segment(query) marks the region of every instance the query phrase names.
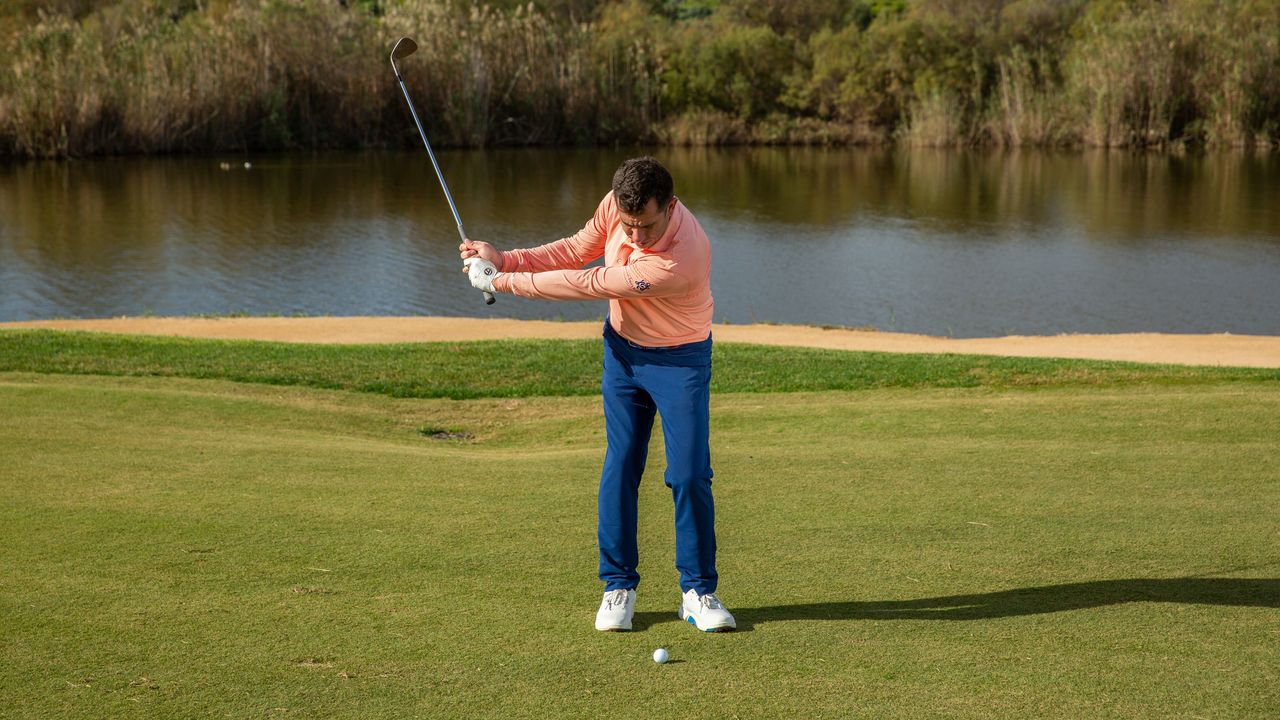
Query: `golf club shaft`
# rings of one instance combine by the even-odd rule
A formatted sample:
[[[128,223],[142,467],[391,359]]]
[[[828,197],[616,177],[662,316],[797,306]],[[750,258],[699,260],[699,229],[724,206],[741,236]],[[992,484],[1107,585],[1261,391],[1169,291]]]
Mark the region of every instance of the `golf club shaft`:
[[[397,80],[404,95],[418,130],[423,141],[455,221],[460,240],[464,242],[468,239],[457,209],[435,155],[430,145],[419,117],[402,78],[397,69],[396,74]],[[493,304],[496,300],[491,293],[483,291],[485,304]]]

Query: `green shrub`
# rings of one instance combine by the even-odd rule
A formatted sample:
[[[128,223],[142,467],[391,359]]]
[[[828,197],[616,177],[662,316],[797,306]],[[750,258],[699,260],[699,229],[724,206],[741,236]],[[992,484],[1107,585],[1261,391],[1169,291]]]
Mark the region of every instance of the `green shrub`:
[[[784,78],[791,69],[793,54],[791,43],[767,26],[741,26],[729,22],[724,14],[711,19],[688,22],[675,28],[664,60],[662,97],[664,109],[675,115],[697,110],[721,111],[746,120],[757,119],[779,108],[779,99],[784,89]]]

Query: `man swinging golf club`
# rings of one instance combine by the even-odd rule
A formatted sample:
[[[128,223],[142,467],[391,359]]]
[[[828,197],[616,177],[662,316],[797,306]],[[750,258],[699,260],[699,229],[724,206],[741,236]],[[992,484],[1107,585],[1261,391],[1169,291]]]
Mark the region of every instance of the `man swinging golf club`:
[[[598,497],[599,575],[606,589],[594,623],[597,631],[630,631],[638,583],[637,510],[638,492],[655,414],[661,414],[667,462],[665,480],[675,503],[676,562],[683,594],[679,616],[704,631],[734,630],[736,620],[717,598],[716,548],[708,428],[713,306],[710,288],[710,242],[693,214],[675,197],[672,176],[655,158],[644,157],[627,160],[615,172],[611,189],[586,225],[575,235],[531,249],[500,251],[486,243],[465,239],[459,250],[473,287],[488,292],[507,292],[526,297],[557,300],[609,299],[609,313],[604,326],[603,399],[607,444]],[[584,267],[603,255],[604,266]]]

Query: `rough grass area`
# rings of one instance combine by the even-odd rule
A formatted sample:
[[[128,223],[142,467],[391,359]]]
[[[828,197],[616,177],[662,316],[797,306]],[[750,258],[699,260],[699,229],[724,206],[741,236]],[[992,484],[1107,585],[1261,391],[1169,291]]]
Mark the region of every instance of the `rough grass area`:
[[[1280,699],[1280,564],[1275,509],[1280,506],[1280,385],[1249,374],[1224,382],[1208,370],[1165,385],[1166,370],[1117,366],[1122,383],[1076,386],[1076,375],[1114,371],[1084,364],[1065,386],[949,388],[923,387],[814,392],[716,393],[712,431],[723,598],[738,617],[739,633],[704,636],[677,619],[671,509],[657,436],[641,498],[642,582],[635,633],[595,633],[595,489],[604,443],[597,397],[426,399],[203,379],[0,372],[0,714],[14,718],[179,717],[589,717],[619,713],[638,717],[1273,718]],[[509,364],[484,371],[543,394],[577,372],[595,377],[593,350],[573,343],[375,350],[4,334],[4,363],[15,364],[15,346],[59,348],[25,356],[49,370],[181,375],[217,370],[360,388],[380,361],[409,388],[447,363],[506,356]],[[824,355],[779,350],[821,377],[835,378],[841,366]],[[720,378],[761,357],[728,346],[718,358]],[[526,354],[581,364],[581,371],[536,366],[522,377]],[[921,378],[945,377],[933,359],[897,359]],[[471,379],[486,393],[515,395],[509,384]],[[656,647],[669,647],[673,662],[659,667],[648,658]]]
[[[387,345],[309,345],[252,341],[209,340],[41,330],[0,330],[0,371],[137,376],[168,376],[352,390],[404,397],[464,399],[468,398],[597,395],[602,354],[600,340],[525,340]],[[1121,362],[934,354],[900,354],[793,348],[721,343],[715,346],[713,392],[789,392],[901,387],[1004,387],[1107,386],[1142,384],[1194,384],[1209,381],[1280,382],[1280,370],[1146,365]]]

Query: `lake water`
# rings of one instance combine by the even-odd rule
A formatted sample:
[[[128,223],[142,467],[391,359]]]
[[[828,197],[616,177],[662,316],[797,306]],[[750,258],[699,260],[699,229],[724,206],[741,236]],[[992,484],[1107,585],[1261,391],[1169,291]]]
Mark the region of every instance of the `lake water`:
[[[674,174],[677,193],[712,237],[715,321],[835,325],[956,336],[1144,331],[1280,335],[1280,156],[1238,153],[1177,156],[1116,153],[988,152],[767,148],[654,148]],[[459,271],[455,226],[424,151],[11,163],[0,165],[0,320],[157,315],[434,315],[578,320],[603,318],[607,304],[531,301],[504,295],[487,308]],[[538,244],[574,233],[592,214],[620,161],[640,151],[626,149],[441,151],[440,160],[470,235],[505,248]]]

